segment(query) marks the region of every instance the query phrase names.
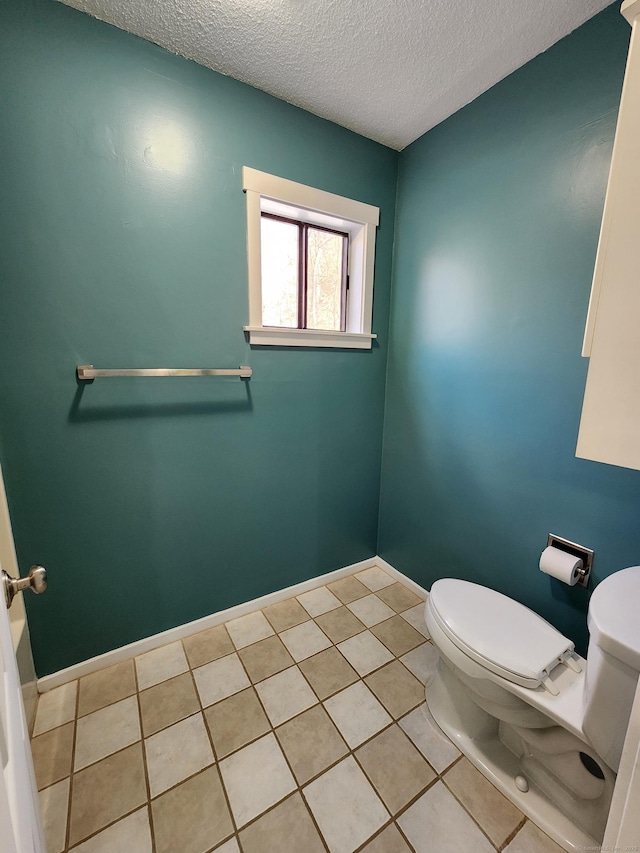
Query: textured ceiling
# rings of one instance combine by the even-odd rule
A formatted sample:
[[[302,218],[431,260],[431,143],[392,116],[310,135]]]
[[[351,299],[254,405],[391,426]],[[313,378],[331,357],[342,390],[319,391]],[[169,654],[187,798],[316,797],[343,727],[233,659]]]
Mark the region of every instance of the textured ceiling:
[[[456,0],[226,0],[64,0],[72,6],[224,74],[244,82],[391,147],[400,150],[534,56],[543,51],[609,4],[610,0]]]

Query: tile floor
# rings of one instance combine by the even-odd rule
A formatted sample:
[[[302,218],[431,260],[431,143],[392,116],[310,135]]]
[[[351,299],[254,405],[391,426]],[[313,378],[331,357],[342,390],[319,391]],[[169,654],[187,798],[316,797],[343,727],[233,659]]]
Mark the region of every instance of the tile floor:
[[[323,853],[404,853],[493,853],[557,853],[560,849],[506,800],[459,752],[434,724],[426,708],[423,683],[438,660],[423,621],[423,600],[379,568],[372,568],[87,676],[42,695],[39,703],[32,745],[49,853]]]

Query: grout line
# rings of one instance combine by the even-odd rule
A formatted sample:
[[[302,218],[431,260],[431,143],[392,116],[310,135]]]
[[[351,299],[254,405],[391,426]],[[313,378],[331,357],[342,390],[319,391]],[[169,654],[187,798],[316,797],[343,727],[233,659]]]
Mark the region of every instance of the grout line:
[[[73,788],[76,742],[78,717],[80,697],[80,682],[78,678],[77,683],[75,704],[74,729],[69,782],[69,788],[68,795],[64,850],[68,849],[70,843],[71,813]]]
[[[208,736],[214,759],[214,764],[221,787],[233,829],[233,834],[229,838],[236,838],[239,846],[238,829],[224,781],[220,767],[220,762],[207,718],[204,712],[204,707],[196,683],[193,668],[189,665],[189,660],[186,654],[186,650],[184,650],[189,668],[189,672],[195,692],[202,719]],[[225,627],[225,632],[231,641],[231,639]],[[217,843],[226,843],[227,839]],[[177,784],[182,784],[184,780]],[[182,644],[184,649],[184,642]]]
[[[476,817],[472,813],[462,800],[458,797],[454,790],[446,783],[445,774],[441,777],[442,784],[443,783],[447,790],[461,807],[463,810],[471,819],[489,842],[494,849],[497,850],[497,845],[489,836],[485,830],[480,824]]]
[[[307,812],[318,834],[318,836],[326,851],[330,853],[330,850],[327,842],[319,826],[306,798],[303,793],[302,788],[299,787],[297,792],[303,805]]]
[[[141,739],[125,746],[84,767],[77,771],[79,773],[90,767],[94,766],[100,761],[105,760],[116,754],[120,753],[140,742],[147,793],[147,801],[138,805],[100,827],[87,836],[79,840],[73,848],[67,848],[70,840],[68,837],[66,850],[75,850],[79,844],[82,844],[98,835],[112,826],[143,808],[146,808],[150,825],[150,831],[152,843],[153,853],[155,853],[154,838],[150,812],[149,789],[142,732],[142,725],[140,725]],[[98,711],[124,700],[118,698],[116,701],[108,704],[101,708],[95,709]],[[77,710],[79,707],[79,696],[80,692],[78,680]],[[69,801],[69,825],[68,829],[70,833],[70,809],[71,801]],[[137,687],[137,674],[134,665],[134,677]],[[131,698],[132,695],[139,695],[136,689],[136,693],[123,698]],[[71,775],[72,781],[76,774],[74,770]],[[140,708],[138,702],[138,712],[140,717]]]
[[[146,806],[152,845],[152,853],[156,853],[156,844],[155,833],[151,803],[150,782],[146,751],[145,736],[140,695],[140,688],[137,667],[134,660],[133,665],[134,681],[136,689],[136,697],[138,710],[141,740],[141,747],[143,767],[147,797]]]
[[[239,834],[239,828],[237,824],[235,816],[232,809],[230,797],[225,785],[223,775],[220,768],[220,760],[217,759],[218,766],[218,773],[227,806],[234,829],[234,836],[236,839],[239,846],[241,846]],[[250,683],[250,687],[245,689],[252,689],[262,708],[262,703],[253,683],[246,669],[244,662],[236,649],[236,654],[242,668]],[[203,717],[205,720],[205,724],[211,741],[212,747],[217,758],[217,753],[215,750],[214,740],[212,735],[203,709]],[[268,723],[271,728],[271,732],[274,730],[265,709],[263,708]],[[252,743],[256,742],[261,737],[266,736],[270,733],[266,732],[250,742]],[[239,752],[239,749],[224,757],[226,758],[238,752]],[[234,694],[230,694],[233,696],[242,691],[238,691]],[[230,695],[229,697],[225,697],[225,699],[231,698]],[[214,706],[206,706],[210,708]],[[199,702],[200,698],[198,694]],[[219,701],[225,701],[224,699]],[[219,703],[213,703],[214,705]]]
[[[304,793],[302,787],[298,787],[298,792],[301,800],[318,834],[318,836],[326,851],[330,853],[330,849],[317,821],[315,816],[312,811]]]
[[[129,817],[138,811],[148,808],[149,802],[138,805],[114,819],[85,837],[81,839],[72,847],[67,849],[65,853],[73,853],[77,850],[78,846],[87,842],[106,830],[112,827],[119,822]]]
[[[398,822],[396,817],[396,820],[394,820],[394,824],[400,835],[407,845],[409,849],[412,853],[416,853],[415,849],[409,840],[401,826]]]
[[[366,840],[364,843],[357,847],[353,853],[359,853],[362,851],[377,838],[385,832],[390,826],[394,824],[394,820],[392,816],[391,819],[387,821],[368,838]],[[414,848],[410,847],[411,851]]]
[[[527,816],[523,815],[522,819],[514,830],[510,834],[498,849],[501,851],[505,849],[515,838],[518,834],[523,828],[527,821]]]
[[[447,774],[451,769],[465,757],[461,752],[439,775],[443,776]]]
[[[184,783],[193,779],[207,770],[217,766],[215,761],[214,761],[186,776],[178,782],[154,796],[149,802],[149,805],[155,802],[168,793],[174,790]],[[137,808],[143,807],[143,804]]]
[[[296,786],[295,790],[289,793],[285,799],[298,793],[302,802],[306,809],[317,831],[325,850],[329,853],[329,849],[325,839],[307,802],[305,797],[303,796],[302,787],[299,783],[290,760],[277,735],[276,728],[271,722],[270,718],[258,692],[252,684],[254,690],[273,732],[276,743],[287,765]],[[279,727],[283,726],[295,719],[301,716],[307,711],[321,704],[316,692],[304,676],[297,663],[294,663],[304,680],[308,685],[318,702],[288,720],[282,722]],[[281,800],[259,815],[243,827],[243,829],[259,820],[266,814],[274,809],[285,800]]]

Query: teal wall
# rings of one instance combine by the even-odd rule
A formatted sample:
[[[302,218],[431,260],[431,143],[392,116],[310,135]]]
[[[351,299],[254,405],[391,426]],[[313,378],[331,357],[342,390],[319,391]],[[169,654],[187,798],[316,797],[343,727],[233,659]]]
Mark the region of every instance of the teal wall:
[[[373,555],[376,549],[381,445],[397,153],[50,0],[4,0],[0,17],[1,134],[0,265],[0,452],[21,568],[40,561],[49,569],[50,587],[44,598],[27,597],[34,654],[40,675],[173,626]],[[250,349],[241,327],[248,322],[244,195],[241,190],[242,164],[380,206],[373,329],[380,335],[373,351]],[[82,389],[75,383],[76,364],[103,366],[253,366],[253,380],[102,380]]]
[[[440,576],[457,576],[489,585],[533,607],[585,648],[587,593],[579,588],[568,588],[536,570],[549,531],[595,548],[595,582],[614,571],[640,562],[640,473],[574,458],[587,364],[580,351],[630,30],[615,4],[545,53],[538,57],[406,149],[400,157],[378,552],[396,567],[427,587]]]

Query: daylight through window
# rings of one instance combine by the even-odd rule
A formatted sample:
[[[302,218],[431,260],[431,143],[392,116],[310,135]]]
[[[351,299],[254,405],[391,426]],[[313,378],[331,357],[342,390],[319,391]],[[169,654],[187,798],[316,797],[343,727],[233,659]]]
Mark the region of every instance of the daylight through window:
[[[348,258],[348,233],[331,230],[267,213],[261,213],[262,320],[265,326],[337,331],[346,331],[346,301],[348,282],[347,268]]]

